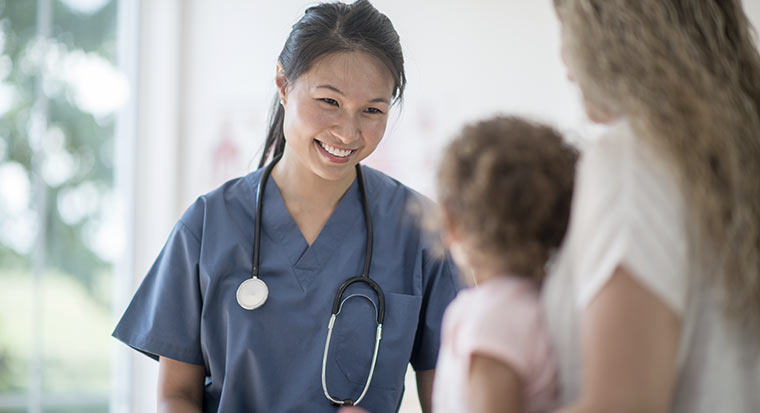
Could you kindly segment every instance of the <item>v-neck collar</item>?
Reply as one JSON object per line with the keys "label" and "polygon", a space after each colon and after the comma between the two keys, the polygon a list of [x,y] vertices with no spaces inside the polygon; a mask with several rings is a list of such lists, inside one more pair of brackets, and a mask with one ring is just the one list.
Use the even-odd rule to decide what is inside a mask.
{"label": "v-neck collar", "polygon": [[[262,210],[262,233],[278,246],[289,261],[304,291],[308,288],[315,275],[326,266],[331,257],[343,242],[344,238],[359,225],[366,228],[363,222],[363,209],[357,179],[354,180],[321,230],[314,242],[309,246],[285,205],[280,191],[270,174],[267,181],[264,194]],[[362,268],[356,268],[356,274],[345,274],[346,278],[360,273]],[[266,253],[263,247],[262,254]]]}

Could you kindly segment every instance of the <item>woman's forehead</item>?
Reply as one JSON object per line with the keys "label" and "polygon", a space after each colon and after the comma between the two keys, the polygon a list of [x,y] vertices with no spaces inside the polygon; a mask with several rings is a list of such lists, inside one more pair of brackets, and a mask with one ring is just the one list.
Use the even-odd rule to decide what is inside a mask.
{"label": "woman's forehead", "polygon": [[302,75],[301,79],[310,90],[324,86],[329,86],[336,89],[347,95],[354,95],[358,97],[369,96],[373,99],[379,97],[390,99],[394,89],[394,79],[389,69],[380,59],[365,52],[353,51],[328,54],[318,58],[307,72]]}

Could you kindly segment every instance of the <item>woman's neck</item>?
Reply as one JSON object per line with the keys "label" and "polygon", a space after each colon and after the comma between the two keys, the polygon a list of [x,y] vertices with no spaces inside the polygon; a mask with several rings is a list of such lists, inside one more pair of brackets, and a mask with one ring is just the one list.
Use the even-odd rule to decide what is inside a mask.
{"label": "woman's neck", "polygon": [[286,152],[273,170],[272,175],[278,187],[287,206],[301,204],[321,209],[325,207],[333,209],[354,181],[356,174],[354,170],[341,180],[327,180],[314,173],[308,166],[304,165],[297,159]]}

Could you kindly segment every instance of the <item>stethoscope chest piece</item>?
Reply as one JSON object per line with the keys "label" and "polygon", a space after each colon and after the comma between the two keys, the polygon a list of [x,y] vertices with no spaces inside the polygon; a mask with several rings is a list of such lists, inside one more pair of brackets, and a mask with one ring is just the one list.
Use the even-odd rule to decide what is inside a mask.
{"label": "stethoscope chest piece", "polygon": [[268,297],[268,288],[264,282],[257,277],[253,277],[246,280],[238,287],[236,295],[239,305],[246,310],[253,310],[258,308],[264,304]]}

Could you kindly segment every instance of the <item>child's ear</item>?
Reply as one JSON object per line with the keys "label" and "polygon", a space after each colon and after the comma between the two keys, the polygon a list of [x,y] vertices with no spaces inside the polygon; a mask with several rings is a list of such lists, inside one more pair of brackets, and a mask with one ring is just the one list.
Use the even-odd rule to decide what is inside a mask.
{"label": "child's ear", "polygon": [[448,248],[452,244],[460,241],[461,237],[459,227],[456,223],[448,209],[441,207],[440,212],[442,224],[444,245]]}

